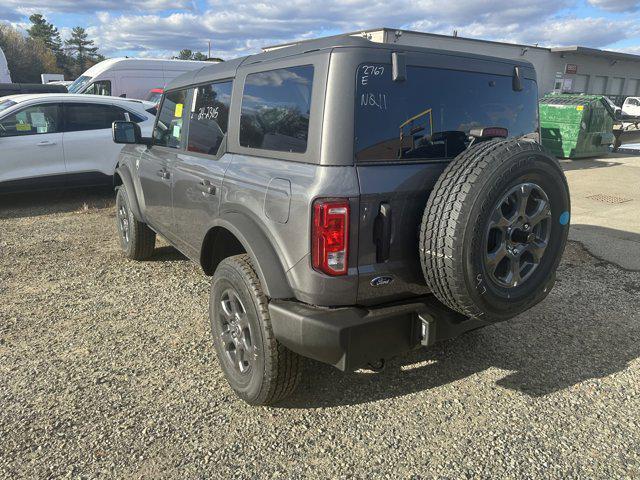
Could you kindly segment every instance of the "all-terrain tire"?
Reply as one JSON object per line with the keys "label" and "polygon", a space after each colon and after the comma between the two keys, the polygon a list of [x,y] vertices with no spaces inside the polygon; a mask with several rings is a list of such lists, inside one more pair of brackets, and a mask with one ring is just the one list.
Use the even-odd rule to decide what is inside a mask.
{"label": "all-terrain tire", "polygon": [[155,247],[156,237],[156,233],[144,223],[137,220],[134,215],[130,207],[130,202],[126,188],[123,185],[117,188],[116,199],[116,222],[121,248],[126,257],[133,260],[144,260],[149,258],[153,253]]}
{"label": "all-terrain tire", "polygon": [[[252,405],[271,405],[290,395],[296,388],[300,380],[303,367],[303,358],[288,349],[275,338],[272,327],[268,309],[268,299],[264,293],[258,276],[248,255],[243,254],[227,258],[222,261],[215,271],[211,285],[210,304],[209,313],[214,344],[220,364],[230,386],[240,398]],[[235,306],[236,313],[230,302],[234,294],[241,304]],[[234,338],[230,335],[235,329],[238,348],[234,343]],[[237,355],[239,351],[248,352],[249,355]],[[241,358],[247,359],[245,363]]]}
{"label": "all-terrain tire", "polygon": [[[448,307],[465,315],[489,321],[506,320],[528,309],[546,297],[555,282],[555,273],[564,250],[568,234],[570,203],[567,181],[557,160],[535,142],[520,140],[491,140],[472,146],[454,159],[441,175],[428,199],[421,225],[419,251],[424,277],[433,294]],[[509,216],[515,222],[522,218],[518,209],[510,211],[511,192],[525,191],[523,186],[534,185],[546,199],[546,205],[536,197],[531,201],[534,208],[539,201],[545,217],[538,230],[548,239],[541,259],[536,249],[535,269],[531,266],[526,280],[506,285],[507,280],[498,279],[497,271],[487,259],[492,259],[488,245],[493,242],[507,268],[519,272],[510,276],[509,269],[503,278],[520,278],[520,260],[512,260],[513,256],[502,257],[503,252],[521,252],[519,244],[513,247],[514,228],[500,225],[508,235],[495,228],[494,218]],[[519,236],[530,242],[538,242],[537,237],[524,235],[520,229]],[[530,227],[521,220],[520,228]],[[530,200],[523,200],[526,209]],[[522,243],[522,251],[526,250],[527,244]]]}

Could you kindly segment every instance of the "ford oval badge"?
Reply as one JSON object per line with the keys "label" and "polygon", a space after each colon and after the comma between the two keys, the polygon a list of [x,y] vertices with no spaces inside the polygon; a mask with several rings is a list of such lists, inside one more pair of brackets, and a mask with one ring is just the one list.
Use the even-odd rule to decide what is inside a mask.
{"label": "ford oval badge", "polygon": [[389,285],[393,281],[393,277],[389,276],[379,276],[374,278],[370,281],[370,285],[374,287],[377,287]]}

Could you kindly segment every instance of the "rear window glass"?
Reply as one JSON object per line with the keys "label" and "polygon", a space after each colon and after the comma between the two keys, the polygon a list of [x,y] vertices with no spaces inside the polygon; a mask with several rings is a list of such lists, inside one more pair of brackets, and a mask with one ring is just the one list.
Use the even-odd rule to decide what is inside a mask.
{"label": "rear window glass", "polygon": [[194,89],[194,95],[191,105],[187,150],[193,152],[216,155],[227,131],[229,110],[232,88],[232,82],[222,82],[198,87]]}
{"label": "rear window glass", "polygon": [[268,71],[248,75],[245,82],[242,106],[240,132],[240,144],[245,147],[288,152],[305,153],[307,146],[314,69],[312,65],[306,65]]}
{"label": "rear window glass", "polygon": [[446,159],[455,157],[469,145],[469,133],[472,128],[487,127],[503,127],[507,129],[511,138],[537,131],[537,85],[533,80],[522,79],[523,90],[518,92],[512,89],[512,77],[480,73],[411,66],[407,67],[406,81],[392,82],[391,64],[368,64],[359,66],[357,74],[356,119],[355,151],[357,161],[376,161]]}

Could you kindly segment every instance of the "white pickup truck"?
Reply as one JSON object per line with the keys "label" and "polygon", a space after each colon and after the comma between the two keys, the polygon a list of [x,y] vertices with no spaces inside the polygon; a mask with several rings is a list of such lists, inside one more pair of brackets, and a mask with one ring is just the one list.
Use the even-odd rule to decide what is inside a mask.
{"label": "white pickup truck", "polygon": [[627,97],[624,102],[622,107],[622,111],[625,116],[640,117],[640,97]]}

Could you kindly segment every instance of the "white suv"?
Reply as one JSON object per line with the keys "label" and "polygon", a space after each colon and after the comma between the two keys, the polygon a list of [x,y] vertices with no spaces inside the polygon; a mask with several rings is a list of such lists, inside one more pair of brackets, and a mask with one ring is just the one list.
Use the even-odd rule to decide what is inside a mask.
{"label": "white suv", "polygon": [[108,184],[112,181],[119,154],[122,147],[113,143],[111,137],[111,124],[117,120],[133,121],[139,124],[143,133],[150,135],[155,117],[155,105],[149,102],[102,96],[62,94],[38,94],[34,95],[18,95],[0,98],[0,193],[11,191],[53,187]]}

